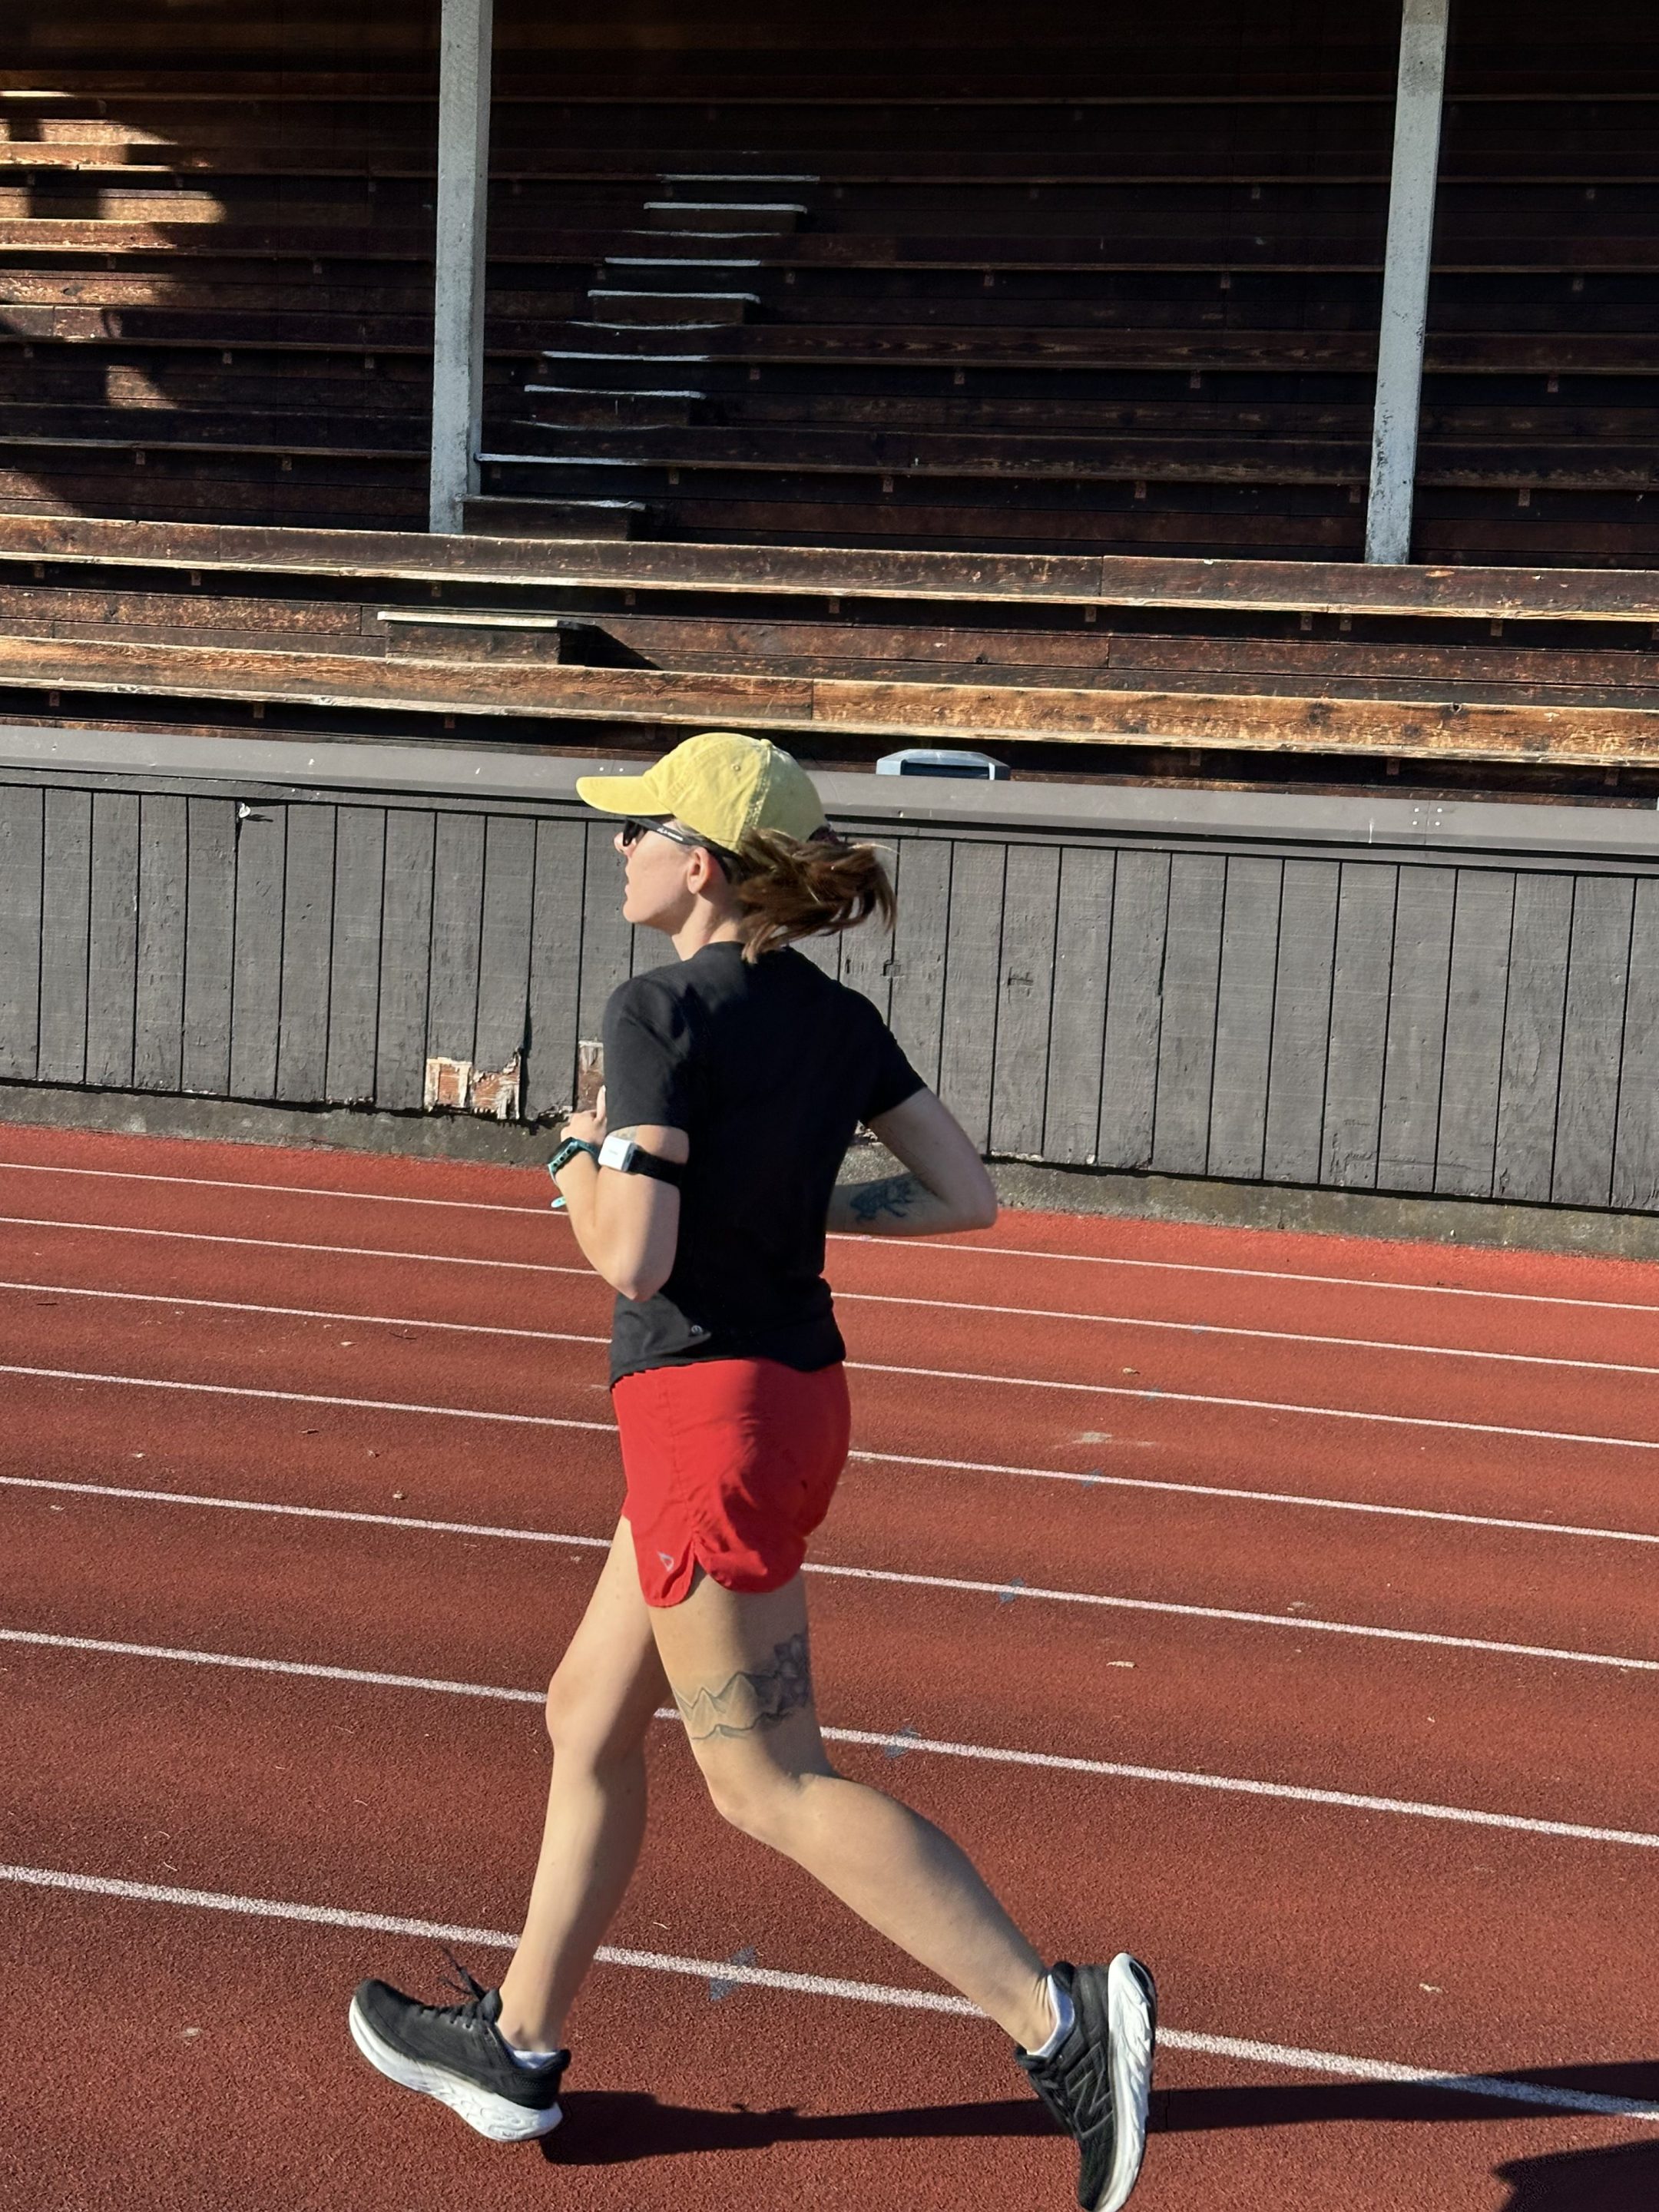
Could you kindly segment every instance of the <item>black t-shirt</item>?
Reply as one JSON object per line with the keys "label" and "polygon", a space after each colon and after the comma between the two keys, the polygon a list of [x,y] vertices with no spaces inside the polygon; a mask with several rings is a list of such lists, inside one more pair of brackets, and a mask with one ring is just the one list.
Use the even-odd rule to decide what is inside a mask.
{"label": "black t-shirt", "polygon": [[652,1124],[682,1128],[689,1138],[676,1260],[665,1287],[649,1300],[617,1299],[611,1346],[611,1376],[720,1358],[766,1358],[808,1371],[845,1356],[823,1272],[827,1206],[854,1128],[891,1109],[924,1086],[873,1006],[787,946],[748,963],[736,942],[705,945],[688,960],[637,975],[611,995],[604,1023],[607,1122],[617,1130]]}

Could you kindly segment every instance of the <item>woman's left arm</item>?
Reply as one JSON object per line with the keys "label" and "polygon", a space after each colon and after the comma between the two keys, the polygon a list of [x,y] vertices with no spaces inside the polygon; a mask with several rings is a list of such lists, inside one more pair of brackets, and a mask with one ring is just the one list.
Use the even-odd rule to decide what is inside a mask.
{"label": "woman's left arm", "polygon": [[[589,1156],[577,1153],[560,1172],[556,1183],[580,1248],[598,1273],[624,1297],[641,1302],[657,1294],[672,1272],[679,1233],[680,1197],[678,1188],[650,1176],[599,1168]],[[641,1150],[672,1164],[684,1164],[690,1151],[685,1131],[669,1127],[641,1126],[611,1133],[606,1127],[605,1093],[601,1091],[596,1109],[571,1115],[562,1134],[599,1146],[611,1133],[628,1136]]]}

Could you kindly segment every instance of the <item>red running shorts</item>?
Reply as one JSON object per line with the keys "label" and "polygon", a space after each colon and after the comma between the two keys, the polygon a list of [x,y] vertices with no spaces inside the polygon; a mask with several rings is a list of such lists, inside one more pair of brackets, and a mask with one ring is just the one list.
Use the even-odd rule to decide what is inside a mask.
{"label": "red running shorts", "polygon": [[690,1594],[698,1565],[728,1590],[767,1593],[787,1583],[802,1567],[807,1540],[828,1511],[849,1447],[850,1409],[843,1366],[839,1363],[807,1373],[768,1359],[727,1359],[653,1369],[621,1377],[612,1389],[628,1489],[623,1510],[631,1528],[643,1596],[653,1607],[672,1607]]}

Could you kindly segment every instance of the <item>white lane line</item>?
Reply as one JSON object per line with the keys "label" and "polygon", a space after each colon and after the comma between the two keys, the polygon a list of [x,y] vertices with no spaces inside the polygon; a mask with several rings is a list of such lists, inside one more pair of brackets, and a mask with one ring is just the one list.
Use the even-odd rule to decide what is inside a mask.
{"label": "white lane line", "polygon": [[151,1293],[47,1283],[0,1280],[0,1291],[35,1292],[48,1297],[147,1304],[168,1307],[348,1323],[363,1327],[427,1330],[593,1346],[609,1345],[605,1335],[410,1316],[392,1316],[332,1310],[298,1309],[285,1305],[208,1298],[170,1293]]}
{"label": "white lane line", "polygon": [[[811,1575],[994,1596],[1002,1602],[1027,1600],[1267,1627],[1643,1672],[1659,1673],[1659,1660],[1531,1645],[1287,1614],[1210,1607],[1033,1585],[809,1561],[803,1571]],[[481,1526],[474,1527],[349,1513],[333,1509],[305,1508],[166,1492],[122,1490],[90,1484],[76,1486],[82,1494],[125,1498],[155,1503],[360,1522],[382,1526],[454,1529],[463,1533],[571,1547],[608,1547],[610,1538]],[[4,1486],[46,1487],[38,1479],[0,1477]]]}
{"label": "white lane line", "polygon": [[[936,1256],[977,1255],[1024,1258],[1054,1262],[1212,1275],[1255,1281],[1302,1283],[1317,1285],[1567,1307],[1577,1310],[1647,1313],[1659,1313],[1659,1304],[1580,1297],[1562,1294],[1527,1293],[1483,1287],[1419,1283],[1388,1279],[1350,1278],[1312,1273],[1114,1255],[1054,1252],[1037,1249],[962,1243],[951,1240],[912,1240],[913,1249],[933,1249]],[[832,1232],[830,1242],[856,1244],[867,1249],[880,1237]]]}
{"label": "white lane line", "polygon": [[470,1267],[506,1271],[593,1278],[592,1267],[438,1253],[414,1252],[391,1248],[364,1248],[132,1225],[0,1215],[0,1226],[15,1226],[74,1232],[142,1237],[251,1249],[399,1261],[415,1261],[423,1264]]}
{"label": "white lane line", "polygon": [[[1409,1518],[1519,1533],[1659,1546],[1659,1534],[1326,1498],[1295,1493],[1261,1492],[1217,1486],[1190,1485],[1145,1479],[923,1457],[854,1449],[848,1458],[878,1465],[919,1466],[958,1472],[994,1474],[1091,1486],[1111,1486],[1369,1515]],[[0,1474],[0,1487],[21,1487],[164,1500],[180,1494],[116,1488],[105,1485]],[[471,1524],[436,1522],[413,1523],[393,1518],[386,1525],[416,1525],[479,1534]],[[385,1516],[342,1514],[339,1517],[379,1523]],[[333,1510],[271,1506],[269,1510],[310,1513]],[[198,1499],[190,1502],[210,1504],[232,1501]]]}
{"label": "white lane line", "polygon": [[[1659,1833],[1625,1830],[1269,1781],[923,1737],[908,1730],[879,1732],[823,1724],[820,1731],[826,1740],[880,1750],[917,1753],[1389,1814],[1578,1841],[1659,1850]],[[110,1656],[122,1656],[541,1705],[545,1692],[385,1672],[0,1627],[0,1642]],[[659,1710],[656,1719],[678,1723],[678,1713],[672,1707]]]}
{"label": "white lane line", "polygon": [[[1194,1405],[1508,1437],[1523,1440],[1659,1451],[1659,1439],[1555,1431],[1285,1401],[1259,1401],[1225,1395],[1073,1382],[848,1360],[848,1371],[886,1374],[933,1381],[1069,1391],[1170,1405]],[[0,1375],[333,1406],[514,1425],[586,1428],[601,1425],[543,1415],[352,1398],[343,1396],[14,1364],[0,1366]]]}
{"label": "white lane line", "polygon": [[[1649,2124],[1659,2124],[1659,2105],[1505,2077],[1451,2073],[1160,2027],[1158,2038],[1162,2047],[1292,2070],[1417,2087],[1444,2093]],[[293,1901],[161,1885],[22,1865],[0,1864],[0,1881],[47,1890],[408,1937],[456,1947],[514,1950],[520,1938],[506,1932]],[[606,1946],[596,1953],[596,1962],[611,1966],[901,2008],[981,2018],[978,2009],[959,1997],[939,1991],[871,1984],[794,1972]]]}
{"label": "white lane line", "polygon": [[[1524,1293],[1483,1287],[1461,1286],[1109,1255],[1046,1252],[1038,1249],[968,1244],[938,1237],[904,1240],[907,1250],[937,1258],[978,1255],[1235,1278],[1250,1281],[1300,1283],[1333,1288],[1392,1291],[1566,1308],[1589,1312],[1659,1313],[1659,1304],[1577,1297],[1563,1294]],[[131,1225],[0,1215],[0,1225],[165,1237],[265,1249],[420,1261],[434,1264],[469,1265],[568,1275],[592,1275],[590,1267],[372,1248],[360,1248]],[[868,1249],[882,1238],[836,1232],[827,1241]],[[541,1218],[541,1207],[507,1207],[489,1208]],[[471,1201],[410,1200],[415,1202],[470,1207]],[[276,1187],[256,1183],[229,1187],[264,1191]],[[322,1192],[303,1195],[359,1195]]]}
{"label": "white lane line", "polygon": [[[1271,1330],[1144,1317],[951,1301],[951,1313],[1076,1322],[1131,1329],[1144,1328],[1208,1337],[1232,1337],[1267,1342],[1489,1361],[1606,1373],[1659,1376],[1659,1367],[1635,1364]],[[401,1316],[396,1316],[151,1292],[9,1279],[0,1281],[0,1291],[38,1292],[57,1297],[98,1299],[374,1326],[483,1334],[540,1341],[608,1344],[605,1335]],[[937,1299],[836,1291],[836,1304],[878,1303],[940,1310]],[[1002,1377],[1016,1383],[1027,1378]]]}
{"label": "white lane line", "polygon": [[547,1211],[541,1206],[422,1196],[364,1190],[291,1185],[217,1177],[175,1175],[39,1163],[0,1160],[0,1172],[27,1172],[248,1192],[270,1192],[284,1195],[403,1204],[459,1210],[534,1215]]}

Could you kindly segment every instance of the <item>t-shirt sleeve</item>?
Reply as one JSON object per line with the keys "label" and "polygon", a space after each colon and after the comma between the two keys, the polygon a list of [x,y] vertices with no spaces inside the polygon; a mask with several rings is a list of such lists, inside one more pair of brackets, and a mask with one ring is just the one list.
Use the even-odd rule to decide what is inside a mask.
{"label": "t-shirt sleeve", "polygon": [[607,1126],[618,1130],[649,1125],[689,1129],[687,1067],[692,1040],[681,1000],[644,977],[636,977],[617,988],[607,1003],[603,1027]]}
{"label": "t-shirt sleeve", "polygon": [[860,1123],[866,1125],[926,1087],[923,1078],[914,1069],[891,1031],[878,1019],[877,1048],[866,1096],[859,1115]]}

